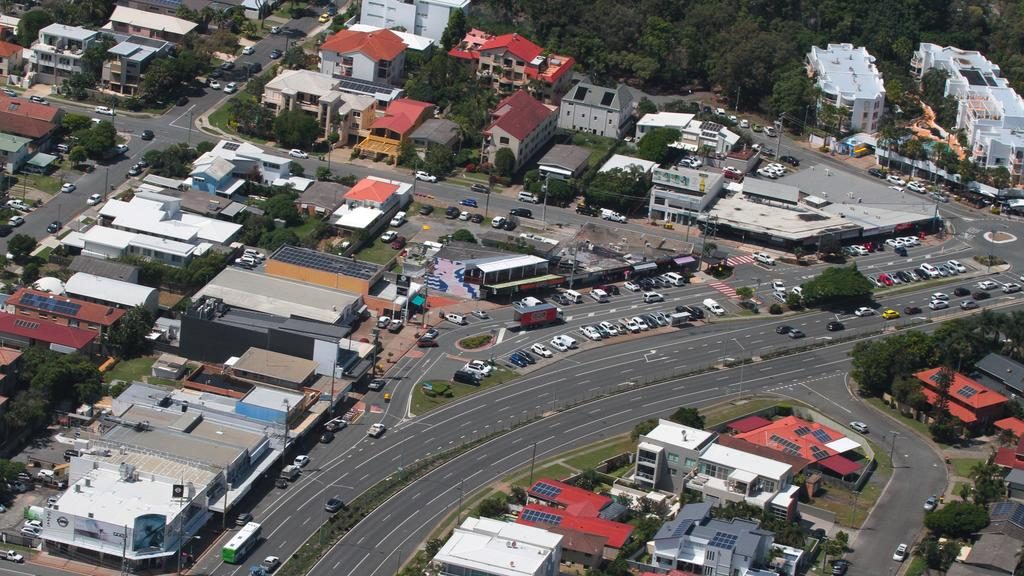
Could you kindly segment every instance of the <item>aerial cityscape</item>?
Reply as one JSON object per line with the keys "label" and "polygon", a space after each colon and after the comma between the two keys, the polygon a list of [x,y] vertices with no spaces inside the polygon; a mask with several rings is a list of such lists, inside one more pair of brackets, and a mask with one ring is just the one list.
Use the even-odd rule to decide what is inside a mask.
{"label": "aerial cityscape", "polygon": [[1024,576],[1024,67],[1024,4],[951,0],[847,4],[831,1],[665,0],[8,0],[0,6],[0,576],[148,575],[280,576]]}

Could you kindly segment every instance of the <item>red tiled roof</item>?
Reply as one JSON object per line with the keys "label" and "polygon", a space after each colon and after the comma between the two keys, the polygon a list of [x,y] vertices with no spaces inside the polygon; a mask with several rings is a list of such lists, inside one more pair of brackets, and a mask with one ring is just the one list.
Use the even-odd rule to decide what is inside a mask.
{"label": "red tiled roof", "polygon": [[20,53],[24,48],[19,45],[4,41],[0,41],[0,57],[8,58],[16,53]]}
{"label": "red tiled roof", "polygon": [[771,422],[767,425],[745,433],[737,434],[736,437],[763,446],[767,446],[780,451],[785,451],[783,443],[776,440],[779,438],[798,447],[800,456],[813,462],[820,461],[839,452],[827,445],[846,436],[839,432],[815,422],[811,422],[794,416],[789,416]]}
{"label": "red tiled roof", "polygon": [[[67,297],[54,295],[50,293],[26,288],[21,288],[11,295],[7,303],[18,308],[25,308],[49,314],[104,326],[112,326],[125,314],[125,310],[108,306]],[[33,295],[50,300],[56,300],[78,305],[77,313],[64,313],[21,301],[27,295]]]}
{"label": "red tiled roof", "polygon": [[32,139],[41,138],[56,128],[56,118],[60,111],[57,107],[47,106],[31,102],[26,99],[16,98],[0,95],[0,127],[4,132]]}
{"label": "red tiled roof", "polygon": [[490,39],[480,47],[479,51],[484,52],[494,50],[506,50],[512,54],[517,58],[527,63],[531,61],[543,52],[541,48],[529,40],[517,34],[513,33],[499,36]]}
{"label": "red tiled roof", "polygon": [[432,112],[434,104],[403,98],[392,102],[388,107],[385,115],[372,121],[371,129],[385,128],[402,135],[420,124],[423,116]]}
{"label": "red tiled roof", "polygon": [[1008,417],[994,422],[994,427],[1004,430],[1011,430],[1016,437],[1019,438],[1024,439],[1024,420],[1014,417]]}
{"label": "red tiled roof", "polygon": [[56,117],[60,112],[60,108],[36,103],[23,98],[11,97],[4,95],[0,95],[0,112],[51,122],[55,121]]}
{"label": "red tiled roof", "polygon": [[535,67],[527,67],[525,71],[528,77],[539,79],[549,84],[554,84],[574,67],[575,61],[571,56],[549,55],[543,68]]}
{"label": "red tiled roof", "polygon": [[461,59],[472,60],[479,60],[479,48],[490,40],[495,36],[479,29],[472,28],[464,37],[460,43],[449,50],[448,54],[453,57]]}
{"label": "red tiled roof", "polygon": [[818,461],[818,465],[831,470],[841,476],[845,476],[854,473],[860,469],[859,465],[839,454],[836,454]]}
{"label": "red tiled roof", "polygon": [[[975,410],[1008,402],[1007,398],[982,384],[957,372],[953,372],[953,380],[949,388],[950,404],[963,404]],[[944,368],[939,367],[917,373],[914,376],[919,379],[927,389],[936,390],[937,384],[931,379]],[[976,393],[970,394],[969,388],[973,388]],[[968,395],[962,394],[964,390],[968,391]]]}
{"label": "red tiled roof", "polygon": [[[947,408],[950,414],[965,423],[970,424],[977,421],[977,415],[971,410],[954,401],[947,402]],[[922,387],[921,391],[930,405],[934,406],[938,403],[939,397],[937,393],[926,387]]]}
{"label": "red tiled roof", "polygon": [[531,96],[525,90],[519,90],[506,98],[499,103],[492,114],[495,118],[485,132],[489,133],[493,127],[500,128],[519,140],[523,140],[536,129],[549,117],[555,112]]}
{"label": "red tiled roof", "polygon": [[728,424],[728,428],[738,433],[746,433],[771,424],[771,420],[757,415],[753,415],[732,422]]}
{"label": "red tiled roof", "polygon": [[18,360],[22,353],[20,350],[9,348],[0,347],[0,366],[7,366]]}
{"label": "red tiled roof", "polygon": [[367,178],[364,178],[349,190],[343,197],[350,200],[365,201],[370,201],[379,203],[383,203],[400,188],[396,185]]}
{"label": "red tiled roof", "polygon": [[[574,516],[563,510],[556,508],[535,504],[527,504],[522,511],[533,510],[553,515],[561,518],[561,522],[557,526],[585,533],[606,537],[608,546],[617,549],[622,547],[628,539],[633,529],[631,525],[598,518],[583,518]],[[517,523],[545,528],[549,524],[543,523],[531,522],[523,520],[521,511]]]}
{"label": "red tiled roof", "polygon": [[[555,504],[564,509],[569,513],[575,516],[586,517],[597,517],[600,511],[611,502],[611,498],[562,482],[546,478],[541,478],[535,482],[528,491],[529,495],[534,498]],[[560,491],[557,495],[552,496],[536,490],[537,484],[544,483]]]}
{"label": "red tiled roof", "polygon": [[1003,447],[997,450],[994,459],[994,464],[1011,469],[1024,469],[1024,459],[1018,458],[1016,452],[1013,448]]}
{"label": "red tiled roof", "polygon": [[20,318],[13,314],[0,313],[0,334],[8,334],[40,342],[56,344],[69,347],[80,351],[89,344],[97,337],[98,333],[36,319],[30,320]]}
{"label": "red tiled roof", "polygon": [[355,52],[361,53],[375,61],[384,60],[391,61],[405,51],[405,46],[400,37],[390,30],[383,29],[370,32],[360,32],[349,30],[341,30],[327,38],[321,46],[320,50],[345,54]]}

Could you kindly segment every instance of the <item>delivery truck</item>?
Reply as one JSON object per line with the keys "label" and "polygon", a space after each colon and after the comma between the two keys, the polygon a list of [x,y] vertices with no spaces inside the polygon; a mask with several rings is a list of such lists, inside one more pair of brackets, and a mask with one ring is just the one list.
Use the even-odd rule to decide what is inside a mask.
{"label": "delivery truck", "polygon": [[528,306],[513,306],[514,316],[514,320],[518,322],[520,329],[526,329],[553,324],[563,321],[563,314],[562,310],[552,304],[543,303],[538,305]]}

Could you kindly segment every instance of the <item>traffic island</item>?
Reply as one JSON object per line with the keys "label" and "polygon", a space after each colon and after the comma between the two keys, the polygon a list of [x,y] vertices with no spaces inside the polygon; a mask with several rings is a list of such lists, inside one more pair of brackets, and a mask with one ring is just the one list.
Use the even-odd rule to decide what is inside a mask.
{"label": "traffic island", "polygon": [[[475,386],[458,382],[440,381],[436,380],[423,382],[413,390],[410,408],[411,416],[420,415],[458,399],[478,392],[485,389],[503,384],[520,376],[511,370],[501,367],[495,367],[491,375],[483,379],[479,386]],[[437,392],[444,389],[442,393]]]}
{"label": "traffic island", "polygon": [[456,348],[462,351],[476,351],[488,349],[494,344],[494,336],[488,333],[470,336],[457,341]]}

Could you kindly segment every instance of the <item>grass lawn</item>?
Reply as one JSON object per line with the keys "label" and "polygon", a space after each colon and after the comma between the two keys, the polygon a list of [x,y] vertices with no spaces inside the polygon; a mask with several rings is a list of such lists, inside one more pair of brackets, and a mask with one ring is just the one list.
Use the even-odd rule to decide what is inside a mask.
{"label": "grass lawn", "polygon": [[49,194],[55,194],[59,192],[63,181],[58,177],[51,175],[30,174],[20,173],[16,175],[18,182],[11,189],[16,191],[17,186],[24,184],[29,187],[34,188]]}
{"label": "grass lawn", "polygon": [[877,501],[881,494],[881,486],[872,482],[868,482],[855,500],[853,491],[832,486],[828,487],[825,495],[814,498],[812,504],[823,509],[836,513],[836,521],[838,525],[854,528],[859,528],[867,517],[868,513]]}
{"label": "grass lawn", "polygon": [[955,458],[950,460],[956,475],[966,478],[969,478],[971,469],[974,465],[984,461],[980,459],[960,458]]}
{"label": "grass lawn", "polygon": [[389,244],[380,241],[379,238],[374,238],[372,242],[354,255],[360,260],[381,264],[385,264],[397,255],[398,251],[392,249]]}
{"label": "grass lawn", "polygon": [[53,247],[46,246],[35,256],[44,262],[47,262],[52,251]]}
{"label": "grass lawn", "polygon": [[[919,421],[904,417],[894,410],[888,407],[880,398],[872,397],[866,399],[870,404],[880,411],[887,412],[897,417],[901,423],[915,430],[926,437],[931,438],[937,444],[944,447],[949,446],[933,439],[927,425]],[[897,438],[897,447],[900,441]]]}
{"label": "grass lawn", "polygon": [[496,367],[491,375],[483,380],[479,387],[456,382],[449,382],[453,397],[428,397],[424,392],[422,386],[416,386],[413,392],[411,408],[414,415],[421,415],[435,408],[451,402],[459,398],[473,394],[485,389],[502,384],[518,377],[518,373],[503,367]]}
{"label": "grass lawn", "polygon": [[320,220],[314,217],[309,217],[302,224],[292,229],[300,239],[305,239],[313,232]]}
{"label": "grass lawn", "polygon": [[[547,465],[539,465],[535,468],[533,476],[534,482],[539,478],[546,477],[557,480],[562,480],[574,474],[575,470],[563,464],[557,463],[552,463]],[[530,480],[530,474],[529,465],[524,469],[520,470],[513,476],[508,477],[502,481],[511,486],[517,486],[528,487]]]}
{"label": "grass lawn", "polygon": [[634,453],[636,447],[634,442],[630,439],[629,435],[624,435],[617,438],[601,442],[596,446],[591,449],[584,450],[577,455],[564,459],[565,463],[572,467],[580,470],[584,470],[594,468],[603,461],[623,453]]}
{"label": "grass lawn", "polygon": [[778,399],[756,398],[740,403],[730,403],[718,405],[702,412],[706,421],[706,427],[710,428],[717,425],[734,420],[742,416],[782,403]]}
{"label": "grass lawn", "polygon": [[114,380],[123,380],[128,382],[137,381],[142,381],[144,377],[149,376],[151,372],[151,367],[156,362],[156,357],[141,357],[135,359],[119,362],[115,367],[104,374],[104,382],[108,383]]}
{"label": "grass lawn", "polygon": [[884,447],[870,440],[867,441],[875,455],[877,463],[877,467],[874,473],[876,474],[891,475],[892,469],[889,458],[888,447]]}
{"label": "grass lawn", "polygon": [[596,163],[615,145],[615,141],[609,138],[587,134],[577,133],[573,135],[572,144],[590,149],[591,151],[588,161],[588,165],[592,166]]}
{"label": "grass lawn", "polygon": [[[243,91],[238,93],[231,99],[225,101],[223,105],[214,111],[208,118],[210,125],[228,134],[241,136],[230,123],[231,117],[229,110],[229,102],[234,99],[239,98],[246,98],[251,99],[254,97]],[[245,135],[244,138],[256,142],[265,144],[266,141],[250,135]]]}
{"label": "grass lawn", "polygon": [[927,569],[927,565],[924,559],[918,556],[913,556],[903,576],[920,576],[926,573]]}

